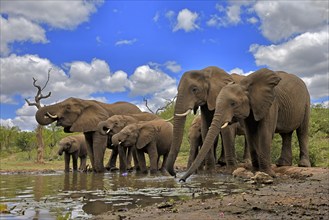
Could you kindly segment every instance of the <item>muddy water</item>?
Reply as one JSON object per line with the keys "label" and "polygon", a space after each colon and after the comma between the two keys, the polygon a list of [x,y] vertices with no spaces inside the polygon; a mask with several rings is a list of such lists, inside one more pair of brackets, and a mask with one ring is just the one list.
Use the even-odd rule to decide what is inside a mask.
{"label": "muddy water", "polygon": [[128,209],[145,206],[166,201],[217,196],[223,196],[245,190],[247,186],[231,178],[231,176],[217,175],[212,176],[206,175],[194,175],[184,184],[182,184],[172,177],[166,176],[143,176],[132,174],[125,176],[115,173],[96,174],[92,173],[71,173],[56,172],[44,174],[37,173],[21,174],[4,174],[0,175],[0,204],[5,204],[10,212],[10,214],[0,214],[0,219],[55,219],[59,217],[66,217],[70,216],[71,219],[88,219],[95,215],[109,211],[124,211]]}

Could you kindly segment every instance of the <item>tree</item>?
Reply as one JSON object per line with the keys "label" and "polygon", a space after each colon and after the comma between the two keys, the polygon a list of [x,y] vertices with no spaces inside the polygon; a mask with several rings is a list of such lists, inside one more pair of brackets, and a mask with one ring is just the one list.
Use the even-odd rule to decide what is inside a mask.
{"label": "tree", "polygon": [[[49,81],[51,69],[51,67],[48,71],[48,75],[47,80],[45,84],[41,89],[41,85],[37,85],[37,79],[33,78],[33,86],[37,88],[37,93],[35,97],[35,102],[31,103],[28,99],[25,99],[25,100],[29,106],[36,106],[39,110],[41,107],[41,102],[40,104],[41,99],[45,99],[49,97],[50,97],[51,93],[50,91],[47,95],[43,95],[42,92],[46,87]],[[44,144],[43,135],[42,136],[43,131],[43,127],[42,125],[38,125],[36,130],[37,148],[37,163],[44,163],[44,148],[45,148]]]}

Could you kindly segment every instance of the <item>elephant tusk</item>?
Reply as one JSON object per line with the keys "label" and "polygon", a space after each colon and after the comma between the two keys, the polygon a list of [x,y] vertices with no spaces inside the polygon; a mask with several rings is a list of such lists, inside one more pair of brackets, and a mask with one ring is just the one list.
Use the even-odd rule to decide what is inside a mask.
{"label": "elephant tusk", "polygon": [[225,124],[221,126],[221,130],[222,129],[228,126],[229,122],[226,122]]}
{"label": "elephant tusk", "polygon": [[121,145],[122,142],[121,141],[117,144]]}
{"label": "elephant tusk", "polygon": [[111,130],[112,129],[109,129],[105,132],[108,134]]}
{"label": "elephant tusk", "polygon": [[179,116],[181,117],[182,116],[187,116],[192,110],[193,109],[188,109],[185,113],[179,114],[177,113],[174,115]]}
{"label": "elephant tusk", "polygon": [[165,119],[166,122],[168,122],[172,121],[174,117],[172,117],[168,119]]}
{"label": "elephant tusk", "polygon": [[53,119],[57,119],[59,117],[56,115],[52,115],[52,114],[48,112],[46,113],[47,115],[48,116]]}

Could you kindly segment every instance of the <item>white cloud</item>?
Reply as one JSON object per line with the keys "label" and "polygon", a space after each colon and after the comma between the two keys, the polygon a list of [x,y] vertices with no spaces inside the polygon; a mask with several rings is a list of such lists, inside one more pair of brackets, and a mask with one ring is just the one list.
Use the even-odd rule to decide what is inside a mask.
{"label": "white cloud", "polygon": [[1,2],[1,13],[7,14],[10,16],[16,16],[23,17],[36,23],[41,24],[47,24],[54,28],[69,29],[74,29],[80,24],[84,22],[88,21],[89,17],[92,13],[96,12],[96,7],[102,4],[103,1],[87,1],[80,0],[76,1],[5,1]]}
{"label": "white cloud", "polygon": [[261,30],[264,36],[270,40],[275,42],[283,39],[287,39],[291,36],[296,34],[300,34],[304,32],[311,31],[316,31],[321,28],[328,23],[328,16],[329,10],[327,1],[304,0],[303,2],[297,1],[257,1],[253,8],[260,19],[261,23]]}
{"label": "white cloud", "polygon": [[231,74],[235,73],[241,75],[248,75],[252,73],[253,72],[255,71],[243,72],[245,71],[240,68],[237,67],[233,69],[227,72]]}
{"label": "white cloud", "polygon": [[125,45],[131,45],[135,43],[136,41],[137,43],[137,39],[135,38],[131,40],[120,40],[115,43],[116,46]]}
{"label": "white cloud", "polygon": [[199,29],[199,27],[196,23],[199,15],[195,12],[191,12],[191,11],[187,9],[184,9],[180,11],[177,16],[177,22],[173,30],[175,32],[179,30],[183,30],[186,32],[195,31],[193,30]]}
{"label": "white cloud", "polygon": [[[0,48],[1,55],[7,55],[11,53],[10,44],[14,42],[30,41],[34,43],[45,43],[49,41],[46,38],[46,29],[41,25],[45,24],[52,28],[69,29],[74,29],[80,24],[89,20],[90,15],[96,11],[97,6],[101,5],[103,1],[85,1],[81,0],[79,1],[1,1],[1,7],[0,11],[1,15],[1,41]],[[2,16],[6,14],[6,18]]]}
{"label": "white cloud", "polygon": [[[50,90],[52,93],[50,97],[41,101],[42,104],[51,104],[65,99],[69,97],[76,97],[86,99],[96,99],[103,102],[108,102],[104,93],[126,92],[129,88],[131,96],[147,96],[149,100],[150,105],[156,109],[164,105],[167,100],[172,98],[176,93],[176,80],[171,77],[159,69],[153,69],[146,65],[137,67],[134,73],[129,78],[127,73],[121,70],[116,71],[112,73],[108,64],[104,60],[94,59],[90,62],[76,61],[64,64],[65,70],[57,67],[48,60],[34,55],[30,55],[18,56],[13,54],[7,57],[0,58],[1,74],[1,104],[18,104],[16,100],[17,96],[22,100],[27,97],[32,103],[37,90],[33,85],[33,78],[37,79],[37,84],[43,87],[47,80],[48,69],[52,68],[50,75],[50,79],[45,90],[42,92],[45,96]],[[11,119],[1,119],[1,123],[12,126],[17,126],[24,130],[31,130],[35,128],[36,124],[34,116],[37,108],[28,106],[26,103],[16,111],[16,117]],[[172,71],[178,70],[180,66],[174,61],[169,61],[162,67],[172,68]],[[144,106],[139,97],[138,102],[134,101],[140,106]],[[104,94],[104,96],[92,97],[96,93]]]}
{"label": "white cloud", "polygon": [[266,65],[274,69],[285,69],[286,71],[298,73],[301,77],[314,75],[318,73],[323,74],[327,73],[328,69],[328,63],[329,55],[328,51],[329,45],[329,35],[326,29],[320,32],[307,32],[298,36],[287,42],[277,45],[262,46],[257,44],[251,45],[250,50],[254,55],[257,65]]}
{"label": "white cloud", "polygon": [[175,85],[175,80],[166,74],[159,70],[153,69],[151,69],[149,65],[144,65],[137,68],[136,69],[134,73],[130,77],[130,91],[131,89],[130,95],[135,96],[139,95],[142,96],[153,94],[157,92],[165,90],[171,86]]}
{"label": "white cloud", "polygon": [[168,61],[163,65],[166,65],[164,66],[172,72],[177,73],[181,71],[182,69],[182,68],[179,64],[178,65],[176,61]]}
{"label": "white cloud", "polygon": [[1,16],[0,17],[1,30],[0,49],[0,55],[8,55],[10,52],[9,44],[18,41],[30,41],[34,43],[47,43],[48,41],[45,34],[45,30],[38,25],[22,17],[15,18],[17,17],[7,19]]}

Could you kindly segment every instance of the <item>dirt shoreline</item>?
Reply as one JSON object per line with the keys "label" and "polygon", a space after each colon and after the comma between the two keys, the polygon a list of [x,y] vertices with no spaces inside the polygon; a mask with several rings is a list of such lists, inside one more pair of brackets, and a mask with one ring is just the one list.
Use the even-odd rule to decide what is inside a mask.
{"label": "dirt shoreline", "polygon": [[278,177],[274,179],[273,183],[261,186],[256,184],[252,189],[241,193],[224,196],[220,196],[203,200],[199,199],[193,199],[185,201],[177,201],[166,206],[160,206],[156,204],[147,207],[131,209],[126,211],[118,212],[110,212],[96,216],[92,219],[102,220],[109,219],[109,220],[130,219],[147,219],[166,220],[170,219],[185,220],[197,220],[201,219],[205,220],[226,219],[230,220],[237,219],[320,219],[329,219],[329,168],[310,168],[288,167],[275,168]]}

